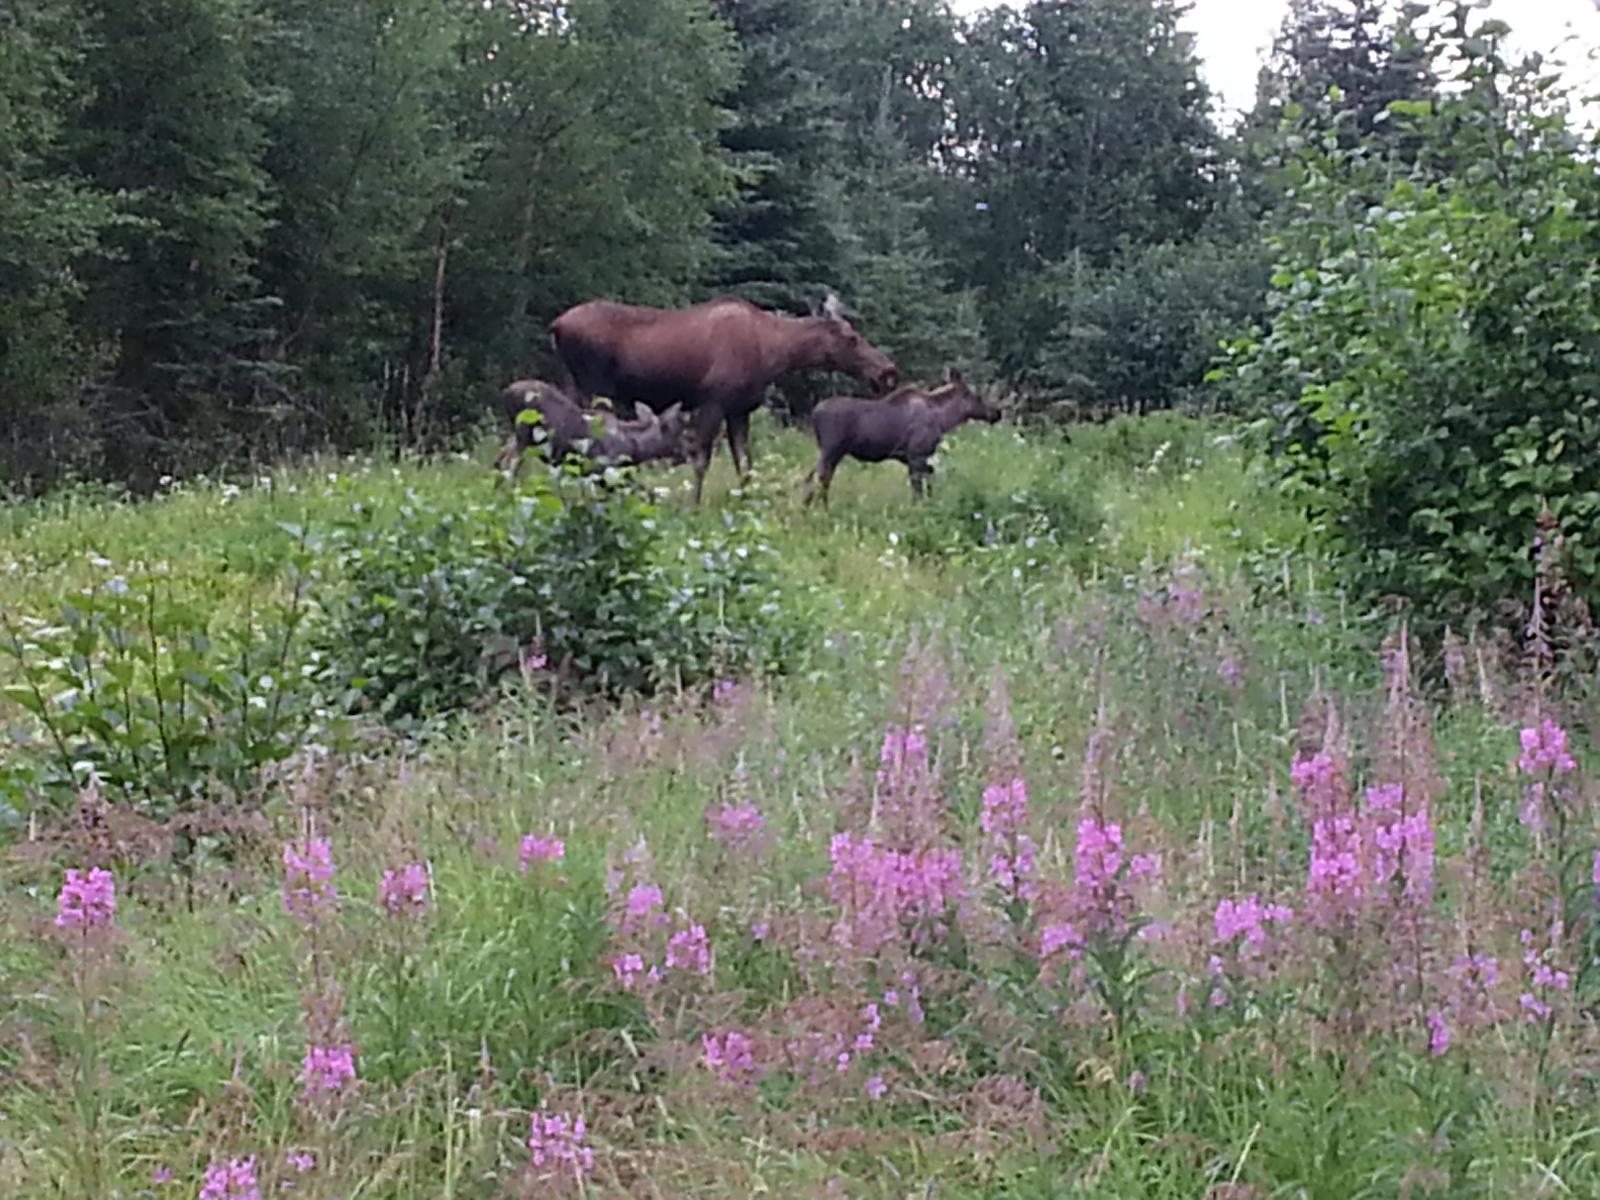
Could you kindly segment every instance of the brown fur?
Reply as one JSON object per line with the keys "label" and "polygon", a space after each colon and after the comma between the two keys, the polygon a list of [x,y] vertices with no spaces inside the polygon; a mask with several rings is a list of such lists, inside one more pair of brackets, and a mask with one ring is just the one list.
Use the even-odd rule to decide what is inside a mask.
{"label": "brown fur", "polygon": [[793,317],[766,311],[738,297],[726,297],[683,309],[670,310],[595,300],[568,309],[551,324],[555,352],[571,379],[573,395],[582,403],[594,395],[607,395],[621,402],[645,402],[658,408],[681,403],[690,423],[686,449],[695,471],[694,502],[699,503],[705,475],[719,430],[725,425],[735,469],[743,479],[750,469],[748,437],[750,415],[760,406],[769,384],[792,371],[830,369],[857,376],[881,394],[898,384],[898,371],[891,359],[865,340],[843,317],[836,297],[829,295],[818,316]]}
{"label": "brown fur", "polygon": [[929,391],[907,386],[880,400],[846,396],[826,398],[812,410],[812,429],[819,448],[819,459],[808,476],[806,502],[809,506],[819,491],[826,505],[831,479],[839,463],[847,456],[865,462],[899,461],[907,465],[914,497],[923,498],[933,470],[930,461],[945,436],[967,420],[978,419],[992,424],[1001,418],[1000,410],[969,387],[958,371],[951,367],[944,385]]}
{"label": "brown fur", "polygon": [[[514,479],[520,475],[526,451],[534,442],[536,427],[544,430],[550,461],[558,464],[574,453],[581,454],[603,466],[627,461],[637,465],[661,459],[681,460],[684,420],[681,408],[676,404],[658,416],[646,405],[639,405],[641,416],[627,421],[606,410],[585,410],[558,386],[541,380],[518,380],[500,392],[500,408],[513,427],[512,437],[496,462],[501,470],[515,454]],[[542,416],[537,425],[518,421],[521,412],[532,409]],[[602,433],[595,437],[593,419],[600,418]]]}

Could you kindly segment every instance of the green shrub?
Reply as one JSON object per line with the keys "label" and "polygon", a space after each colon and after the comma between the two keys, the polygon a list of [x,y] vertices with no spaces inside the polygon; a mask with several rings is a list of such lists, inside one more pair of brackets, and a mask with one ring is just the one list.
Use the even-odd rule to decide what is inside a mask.
{"label": "green shrub", "polygon": [[1275,314],[1270,333],[1237,343],[1224,375],[1257,417],[1256,434],[1277,463],[1284,485],[1334,537],[1360,587],[1369,595],[1398,594],[1434,615],[1462,615],[1531,593],[1535,518],[1548,502],[1571,554],[1566,569],[1582,591],[1600,580],[1600,545],[1593,530],[1600,513],[1600,198],[1592,163],[1562,116],[1548,81],[1527,70],[1509,71],[1468,44],[1463,88],[1438,106],[1398,103],[1391,119],[1413,121],[1428,150],[1413,177],[1391,182],[1394,165],[1340,146],[1336,131],[1304,142],[1293,171],[1293,214],[1276,239]]}
{"label": "green shrub", "polygon": [[0,651],[14,660],[14,681],[4,688],[5,697],[33,718],[29,727],[12,729],[13,748],[0,762],[0,802],[17,812],[40,802],[64,806],[93,770],[104,786],[136,801],[148,817],[164,818],[200,797],[242,799],[261,785],[264,769],[287,758],[305,743],[334,739],[339,727],[323,703],[329,665],[310,643],[310,579],[303,547],[290,569],[289,594],[248,609],[238,619],[222,617],[203,583],[154,572],[138,576],[114,575],[73,595],[53,621],[11,615],[4,620]]}
{"label": "green shrub", "polygon": [[669,538],[660,513],[627,483],[628,474],[613,472],[600,482],[559,475],[559,484],[542,477],[529,496],[489,491],[454,505],[414,497],[392,522],[363,517],[340,530],[336,553],[344,584],[333,607],[324,645],[340,662],[351,706],[400,723],[426,719],[466,706],[524,663],[585,688],[610,694],[651,690],[666,680],[691,681],[717,670],[780,666],[795,646],[797,624],[788,620],[766,561],[771,552],[753,536],[754,525],[735,526],[719,537]]}

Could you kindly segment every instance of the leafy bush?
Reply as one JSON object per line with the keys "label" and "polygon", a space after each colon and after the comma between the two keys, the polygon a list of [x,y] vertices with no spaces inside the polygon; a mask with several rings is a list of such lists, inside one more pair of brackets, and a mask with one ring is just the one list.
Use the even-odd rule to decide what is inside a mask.
{"label": "leafy bush", "polygon": [[309,640],[308,574],[303,553],[291,567],[290,594],[244,612],[240,619],[222,618],[203,586],[157,573],[128,578],[116,574],[71,597],[54,621],[15,616],[5,619],[0,650],[16,663],[16,681],[3,688],[5,697],[33,718],[31,726],[11,730],[14,748],[0,763],[0,801],[19,812],[41,799],[63,806],[92,769],[105,786],[136,800],[147,815],[164,818],[199,797],[240,799],[261,785],[264,769],[287,758],[306,742],[330,738],[338,729],[322,702],[329,666]]}
{"label": "leafy bush", "polygon": [[327,651],[340,659],[352,706],[401,722],[428,718],[469,704],[503,674],[525,665],[606,693],[650,690],[665,679],[692,680],[718,668],[779,664],[794,646],[794,631],[779,620],[784,608],[762,560],[767,551],[740,528],[714,539],[668,541],[657,510],[613,472],[603,481],[540,479],[539,490],[523,497],[487,492],[453,508],[415,497],[391,523],[363,517],[340,531],[337,552],[344,584],[326,634]]}
{"label": "leafy bush", "polygon": [[1238,342],[1225,376],[1258,417],[1256,432],[1277,460],[1283,483],[1333,535],[1366,592],[1404,596],[1437,614],[1479,609],[1530,590],[1535,517],[1548,502],[1571,556],[1567,569],[1582,590],[1600,579],[1600,546],[1592,532],[1600,509],[1600,198],[1593,167],[1565,122],[1551,83],[1527,69],[1507,70],[1468,41],[1463,88],[1438,106],[1397,102],[1391,120],[1413,121],[1429,151],[1412,177],[1390,183],[1392,164],[1340,145],[1337,131],[1302,142],[1293,177],[1293,217],[1275,239],[1274,318],[1270,333]]}

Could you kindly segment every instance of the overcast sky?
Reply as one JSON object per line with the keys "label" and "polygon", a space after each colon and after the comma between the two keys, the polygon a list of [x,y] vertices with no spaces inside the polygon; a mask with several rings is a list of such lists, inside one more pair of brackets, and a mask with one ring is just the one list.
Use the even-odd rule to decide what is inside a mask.
{"label": "overcast sky", "polygon": [[[1225,113],[1251,106],[1262,53],[1269,47],[1288,7],[1288,0],[1196,0],[1185,24],[1194,31],[1208,83],[1219,96]],[[1567,60],[1569,79],[1590,91],[1600,90],[1600,69],[1586,51],[1600,46],[1600,0],[1489,0],[1486,13],[1505,21],[1512,28],[1515,50],[1551,52],[1568,34],[1577,34],[1576,41],[1560,47],[1559,54]],[[958,10],[971,12],[990,5],[983,0],[952,0]]]}

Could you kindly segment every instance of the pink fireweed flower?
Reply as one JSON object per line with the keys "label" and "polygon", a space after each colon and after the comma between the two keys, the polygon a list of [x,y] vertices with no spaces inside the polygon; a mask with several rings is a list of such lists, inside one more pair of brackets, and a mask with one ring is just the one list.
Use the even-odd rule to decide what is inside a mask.
{"label": "pink fireweed flower", "polygon": [[296,1151],[289,1154],[286,1160],[287,1164],[299,1174],[307,1173],[314,1168],[316,1160],[313,1154],[303,1151]]}
{"label": "pink fireweed flower", "polygon": [[764,819],[757,806],[747,801],[739,804],[724,805],[708,813],[713,838],[725,847],[736,850],[750,847],[760,838],[765,826]]}
{"label": "pink fireweed flower", "polygon": [[1119,824],[1100,821],[1094,814],[1087,814],[1080,819],[1074,856],[1075,864],[1075,880],[1079,890],[1090,893],[1102,893],[1113,888],[1122,864],[1122,832]]}
{"label": "pink fireweed flower", "polygon": [[1519,768],[1528,775],[1538,775],[1548,772],[1564,774],[1576,769],[1576,761],[1568,751],[1568,736],[1565,729],[1546,717],[1539,726],[1522,729],[1520,734],[1521,752],[1518,761]]}
{"label": "pink fireweed flower", "polygon": [[1161,875],[1162,859],[1159,853],[1151,854],[1134,854],[1129,861],[1129,879],[1136,881],[1159,882]]}
{"label": "pink fireweed flower", "polygon": [[1330,815],[1314,821],[1307,890],[1323,918],[1352,912],[1358,908],[1365,894],[1365,876],[1361,830],[1355,820],[1347,815]]}
{"label": "pink fireweed flower", "polygon": [[746,1034],[732,1029],[721,1034],[704,1034],[701,1039],[705,1065],[720,1082],[737,1086],[751,1084],[763,1073],[754,1056],[754,1044]]}
{"label": "pink fireweed flower", "polygon": [[623,927],[628,928],[650,922],[658,924],[665,921],[663,894],[658,886],[653,884],[638,884],[630,889],[625,904]]}
{"label": "pink fireweed flower", "polygon": [[1058,922],[1044,926],[1040,932],[1040,943],[1039,956],[1042,961],[1048,961],[1064,951],[1067,959],[1074,960],[1081,958],[1085,944],[1085,940],[1080,929],[1073,922]]}
{"label": "pink fireweed flower", "polygon": [[689,971],[701,975],[707,975],[712,967],[708,939],[703,926],[695,925],[673,935],[668,941],[667,962],[668,967]]}
{"label": "pink fireweed flower", "polygon": [[419,918],[426,913],[428,906],[428,889],[429,879],[426,865],[415,861],[397,871],[385,869],[380,886],[379,895],[381,905],[389,915],[398,918]]}
{"label": "pink fireweed flower", "polygon": [[308,1046],[304,1059],[300,1080],[306,1095],[310,1097],[339,1093],[356,1078],[353,1047],[348,1044]]}
{"label": "pink fireweed flower", "polygon": [[314,925],[337,901],[337,889],[331,882],[334,871],[329,840],[324,838],[308,838],[303,844],[290,842],[283,847],[284,878],[282,895],[286,911],[305,925]]}
{"label": "pink fireweed flower", "polygon": [[207,1166],[197,1200],[260,1200],[260,1193],[255,1170],[255,1160],[252,1156],[241,1159],[232,1159],[225,1162],[214,1160]]}
{"label": "pink fireweed flower", "polygon": [[873,954],[899,937],[942,937],[946,914],[958,903],[962,890],[961,853],[957,850],[897,851],[880,846],[871,839],[843,832],[832,839],[830,849],[833,865],[828,882],[830,893],[842,916],[833,929],[835,940],[864,954]]}
{"label": "pink fireweed flower", "polygon": [[1007,784],[992,784],[983,791],[983,805],[980,822],[983,832],[993,837],[1017,834],[1025,828],[1028,820],[1028,795],[1026,783],[1021,777],[1015,777]]}
{"label": "pink fireweed flower", "polygon": [[68,868],[58,896],[58,911],[54,924],[59,928],[88,931],[111,923],[115,916],[116,904],[114,879],[110,872],[99,868],[91,868],[87,873]]}
{"label": "pink fireweed flower", "polygon": [[887,1091],[887,1085],[881,1075],[873,1075],[867,1079],[864,1085],[864,1089],[869,1097],[874,1100],[881,1099]]}
{"label": "pink fireweed flower", "polygon": [[152,1171],[151,1181],[154,1186],[160,1186],[169,1183],[173,1180],[173,1172],[171,1167],[163,1164],[155,1167]]}
{"label": "pink fireweed flower", "polygon": [[560,838],[540,836],[530,833],[521,838],[519,848],[519,863],[522,873],[526,874],[532,865],[558,862],[564,860],[565,850],[564,842]]}
{"label": "pink fireweed flower", "polygon": [[1444,1014],[1439,1012],[1429,1013],[1427,1020],[1430,1033],[1429,1052],[1432,1057],[1442,1056],[1449,1049],[1452,1039],[1452,1030]]}
{"label": "pink fireweed flower", "polygon": [[1425,907],[1432,899],[1435,847],[1434,833],[1428,808],[1420,803],[1408,813],[1408,798],[1400,784],[1390,784],[1369,788],[1366,793],[1366,817],[1372,840],[1371,875],[1374,886],[1382,888],[1399,879],[1406,901]]}
{"label": "pink fireweed flower", "polygon": [[1028,800],[1026,784],[1022,778],[1014,777],[1009,784],[996,784],[985,788],[980,824],[989,844],[989,876],[1007,899],[1033,900],[1038,889],[1028,881],[1036,868],[1036,843],[1024,832],[1028,819]]}
{"label": "pink fireweed flower", "polygon": [[1520,996],[1519,1003],[1525,1018],[1531,1024],[1550,1016],[1553,1010],[1544,997],[1553,993],[1568,991],[1571,981],[1569,973],[1551,964],[1561,937],[1561,923],[1556,921],[1551,929],[1551,946],[1542,952],[1534,949],[1531,930],[1521,930],[1520,939],[1524,947],[1523,962],[1527,969],[1530,988]]}
{"label": "pink fireweed flower", "polygon": [[1218,904],[1214,914],[1215,941],[1226,944],[1242,936],[1244,949],[1252,953],[1259,951],[1267,944],[1267,923],[1286,924],[1293,919],[1293,911],[1285,906],[1273,904],[1262,905],[1257,894],[1253,893],[1239,900],[1223,898]]}
{"label": "pink fireweed flower", "polygon": [[632,991],[638,990],[659,980],[659,969],[653,966],[647,969],[643,957],[636,953],[624,953],[613,960],[612,965],[613,972],[618,982],[625,990]]}
{"label": "pink fireweed flower", "polygon": [[572,1117],[565,1114],[553,1114],[541,1112],[532,1115],[528,1142],[532,1165],[536,1168],[567,1168],[576,1178],[592,1172],[594,1161],[593,1150],[586,1145],[586,1123],[582,1114]]}

